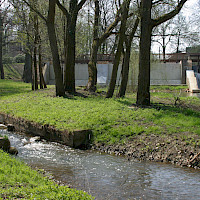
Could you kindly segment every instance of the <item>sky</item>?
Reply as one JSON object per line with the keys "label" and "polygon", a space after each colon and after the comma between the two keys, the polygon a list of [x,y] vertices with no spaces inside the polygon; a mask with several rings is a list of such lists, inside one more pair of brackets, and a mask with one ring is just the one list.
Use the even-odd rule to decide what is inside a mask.
{"label": "sky", "polygon": [[[186,20],[189,22],[190,21],[193,16],[194,18],[195,11],[197,11],[198,7],[197,8],[197,4],[199,0],[188,0],[185,4],[181,11],[186,18]],[[162,47],[157,43],[153,43],[152,45],[152,49],[153,53],[159,53],[159,46]],[[168,45],[166,49],[166,53],[171,53],[176,50],[173,48],[172,50],[171,45]],[[195,28],[194,29],[195,31]]]}
{"label": "sky", "polygon": [[196,7],[197,9],[197,6],[198,0],[188,0],[185,4],[183,10],[186,16],[188,17],[192,15],[195,9]]}

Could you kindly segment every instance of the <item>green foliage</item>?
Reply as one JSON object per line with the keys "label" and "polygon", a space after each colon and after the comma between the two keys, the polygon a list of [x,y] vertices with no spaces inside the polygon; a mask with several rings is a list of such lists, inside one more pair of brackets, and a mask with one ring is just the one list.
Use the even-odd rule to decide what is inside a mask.
{"label": "green foliage", "polygon": [[5,64],[12,64],[13,62],[13,58],[9,56],[5,56],[7,55],[3,56],[2,63]]}
{"label": "green foliage", "polygon": [[[195,111],[190,109],[174,106],[174,97],[173,93],[166,93],[162,92],[158,93],[154,92],[152,96],[153,102],[153,106],[146,108],[142,108],[131,106],[136,102],[136,98],[135,94],[129,94],[126,98],[116,99],[105,99],[104,97],[96,96],[91,96],[87,98],[79,97],[68,98],[54,97],[52,89],[49,90],[33,92],[28,90],[29,85],[28,84],[3,81],[0,81],[0,87],[3,92],[0,101],[0,112],[8,113],[9,114],[42,124],[48,124],[62,130],[87,129],[93,130],[94,136],[94,142],[115,143],[123,143],[140,134],[179,134],[183,133],[200,134],[200,123],[199,119],[200,115],[199,111]],[[192,102],[189,97],[181,97],[181,101],[188,105],[195,101],[200,107],[200,99],[196,98],[192,98]],[[160,100],[170,102],[172,104],[159,104]],[[7,84],[2,88],[2,84]],[[17,90],[13,90],[16,86]]]}
{"label": "green foliage", "polygon": [[44,177],[36,171],[32,169],[22,162],[11,157],[7,154],[0,150],[0,199],[31,199],[46,200],[44,199],[53,200],[57,199],[60,200],[89,200],[94,199],[84,192],[69,188],[65,186],[59,186],[53,182]]}
{"label": "green foliage", "polygon": [[24,63],[25,61],[25,55],[21,54],[17,54],[19,55],[15,56],[14,61],[17,63]]}

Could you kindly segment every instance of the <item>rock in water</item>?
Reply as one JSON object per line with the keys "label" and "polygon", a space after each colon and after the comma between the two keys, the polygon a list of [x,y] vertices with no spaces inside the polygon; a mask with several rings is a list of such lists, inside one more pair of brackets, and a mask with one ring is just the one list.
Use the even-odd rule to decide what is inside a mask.
{"label": "rock in water", "polygon": [[41,140],[40,136],[34,136],[36,137],[31,137],[30,139],[30,143],[37,142],[41,141]]}
{"label": "rock in water", "polygon": [[0,130],[3,129],[7,129],[7,126],[3,125],[5,124],[0,124]]}
{"label": "rock in water", "polygon": [[15,129],[14,125],[10,124],[7,125],[7,130],[11,132],[13,132]]}
{"label": "rock in water", "polygon": [[14,147],[10,147],[9,151],[7,152],[13,155],[17,155],[18,154],[18,150]]}
{"label": "rock in water", "polygon": [[10,143],[9,139],[4,137],[0,137],[0,149],[4,150],[4,151],[8,152],[10,148]]}

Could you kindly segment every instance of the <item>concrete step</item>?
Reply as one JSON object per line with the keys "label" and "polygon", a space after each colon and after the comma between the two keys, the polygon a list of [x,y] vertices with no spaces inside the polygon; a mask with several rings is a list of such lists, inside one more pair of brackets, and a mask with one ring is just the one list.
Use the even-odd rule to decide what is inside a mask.
{"label": "concrete step", "polygon": [[193,93],[200,93],[200,88],[198,86],[197,79],[193,70],[187,70],[186,73],[186,78],[187,84],[189,88],[189,91]]}

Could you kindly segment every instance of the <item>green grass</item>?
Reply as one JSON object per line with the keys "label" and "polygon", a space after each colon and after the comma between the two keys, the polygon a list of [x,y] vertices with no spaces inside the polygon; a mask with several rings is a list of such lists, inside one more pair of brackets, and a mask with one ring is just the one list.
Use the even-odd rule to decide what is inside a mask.
{"label": "green grass", "polygon": [[[4,64],[4,67],[5,79],[11,79],[18,80],[22,79],[22,76],[19,71],[10,64]],[[16,64],[14,65],[18,65],[20,64]]]}
{"label": "green grass", "polygon": [[1,80],[0,78],[0,100],[1,98],[1,97],[5,96],[7,97],[22,93],[26,93],[31,91],[31,86],[30,84],[26,84],[22,82],[14,82],[11,80]]}
{"label": "green grass", "polygon": [[36,171],[32,169],[22,162],[12,157],[0,150],[0,199],[11,199],[9,200],[18,199],[22,199],[47,200],[45,199],[52,200],[56,200],[54,199],[61,200],[88,200],[93,198],[84,192],[69,188],[65,186],[59,186],[52,181],[48,180],[48,178],[44,177]]}
{"label": "green grass", "polygon": [[[108,99],[101,97],[91,96],[87,98],[79,97],[67,98],[53,97],[54,91],[50,90],[31,92],[30,89],[30,85],[8,81],[0,81],[0,87],[3,92],[0,101],[0,112],[6,113],[32,121],[40,123],[42,125],[47,124],[52,125],[61,130],[68,129],[68,130],[83,129],[92,129],[94,134],[93,142],[101,142],[109,144],[120,143],[124,143],[131,139],[136,135],[147,134],[200,134],[200,112],[182,107],[176,107],[173,105],[174,99],[174,94],[170,93],[158,92],[152,93],[152,99],[154,106],[147,108],[132,107],[136,100],[136,94],[129,94],[126,98],[116,99],[118,98]],[[190,97],[183,97],[182,99],[184,103],[190,105]],[[164,99],[172,104],[167,103],[166,105],[157,103]],[[200,100],[197,98],[193,98],[192,103],[195,102],[200,106]]]}

